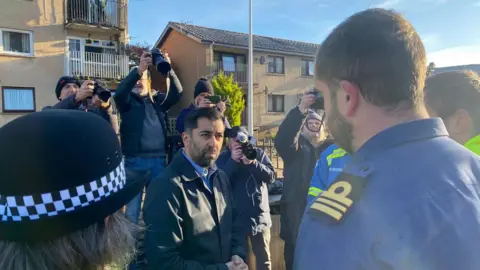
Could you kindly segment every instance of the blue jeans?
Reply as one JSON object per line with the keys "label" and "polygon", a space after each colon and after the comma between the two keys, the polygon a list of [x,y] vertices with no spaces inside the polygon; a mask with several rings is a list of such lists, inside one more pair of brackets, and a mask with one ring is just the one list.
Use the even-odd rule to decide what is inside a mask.
{"label": "blue jeans", "polygon": [[[147,179],[147,185],[154,179],[162,173],[165,168],[166,164],[165,158],[154,158],[132,157],[126,157],[125,160],[125,169],[134,171],[138,170],[143,171],[149,171],[150,173],[149,179]],[[125,212],[127,219],[138,225],[141,211],[141,207],[143,191],[131,200],[126,206],[126,212]]]}

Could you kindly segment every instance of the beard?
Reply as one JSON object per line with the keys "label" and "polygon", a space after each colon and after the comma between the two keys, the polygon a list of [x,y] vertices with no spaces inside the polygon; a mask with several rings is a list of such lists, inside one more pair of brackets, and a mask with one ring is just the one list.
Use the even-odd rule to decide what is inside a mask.
{"label": "beard", "polygon": [[191,159],[198,165],[205,168],[213,165],[218,157],[218,152],[220,151],[215,150],[214,147],[206,146],[202,149],[196,144],[192,140],[192,142],[189,146],[189,154]]}
{"label": "beard", "polygon": [[354,152],[353,145],[353,129],[352,125],[348,122],[344,116],[342,116],[338,109],[336,101],[336,95],[332,90],[331,94],[332,98],[332,108],[327,116],[327,120],[326,125],[335,142],[340,148],[344,149],[347,153],[351,154]]}

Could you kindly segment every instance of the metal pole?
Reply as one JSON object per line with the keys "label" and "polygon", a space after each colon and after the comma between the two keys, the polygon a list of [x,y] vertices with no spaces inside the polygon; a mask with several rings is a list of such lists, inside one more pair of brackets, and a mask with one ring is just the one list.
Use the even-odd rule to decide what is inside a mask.
{"label": "metal pole", "polygon": [[253,46],[252,23],[252,0],[249,0],[249,44],[248,48],[249,52],[248,53],[248,93],[247,97],[248,101],[247,107],[248,125],[248,132],[253,135]]}

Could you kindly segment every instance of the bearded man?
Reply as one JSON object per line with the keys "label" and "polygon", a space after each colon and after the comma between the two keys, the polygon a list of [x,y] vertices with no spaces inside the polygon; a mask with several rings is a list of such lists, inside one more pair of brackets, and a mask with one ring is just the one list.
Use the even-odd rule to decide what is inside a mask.
{"label": "bearded man", "polygon": [[333,30],[321,45],[316,57],[315,80],[316,89],[323,94],[328,127],[337,145],[351,155],[351,160],[330,186],[318,196],[306,210],[300,227],[295,254],[294,269],[302,270],[325,269],[348,269],[473,270],[479,268],[478,243],[480,236],[480,186],[480,158],[450,138],[445,126],[440,118],[429,118],[424,101],[424,88],[427,66],[425,49],[419,36],[412,25],[402,16],[394,11],[381,9],[370,9],[352,15]]}
{"label": "bearded man", "polygon": [[188,114],[185,120],[185,130],[182,134],[182,138],[185,148],[177,153],[172,162],[160,176],[148,186],[147,190],[144,213],[145,223],[148,229],[146,235],[146,248],[147,262],[150,269],[183,269],[187,270],[202,269],[220,270],[249,269],[244,262],[245,254],[242,246],[244,238],[242,231],[241,223],[233,221],[236,217],[230,185],[227,175],[215,166],[223,144],[225,127],[222,119],[222,115],[216,108],[198,108]]}

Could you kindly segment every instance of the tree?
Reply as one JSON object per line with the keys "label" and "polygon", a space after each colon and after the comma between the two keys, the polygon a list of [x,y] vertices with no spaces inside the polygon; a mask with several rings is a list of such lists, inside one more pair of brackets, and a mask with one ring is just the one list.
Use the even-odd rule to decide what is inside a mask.
{"label": "tree", "polygon": [[128,44],[126,47],[126,52],[132,65],[138,65],[140,60],[141,55],[146,51],[150,51],[152,47],[151,45],[150,45],[146,42],[142,43]]}
{"label": "tree", "polygon": [[229,105],[226,110],[225,114],[231,126],[241,126],[241,117],[242,113],[245,108],[245,101],[243,97],[243,92],[241,87],[235,82],[233,78],[233,74],[227,76],[222,72],[221,72],[212,79],[212,85],[214,89],[216,95],[220,95],[223,98],[228,98],[229,102],[228,103]]}
{"label": "tree", "polygon": [[432,75],[433,72],[435,68],[435,64],[434,62],[430,62],[427,68],[427,76]]}

